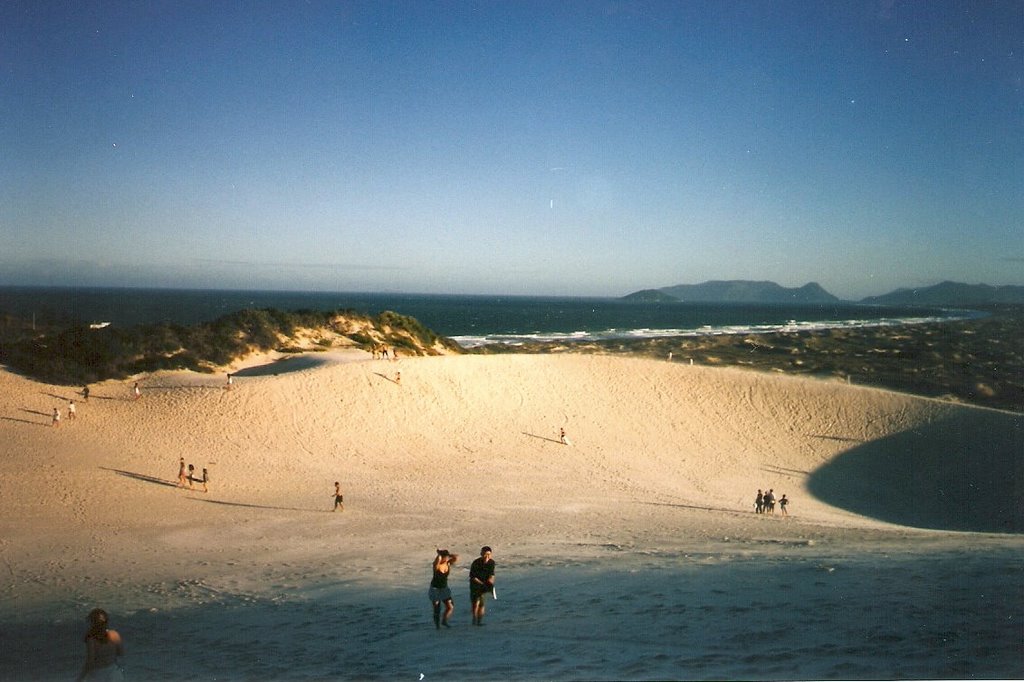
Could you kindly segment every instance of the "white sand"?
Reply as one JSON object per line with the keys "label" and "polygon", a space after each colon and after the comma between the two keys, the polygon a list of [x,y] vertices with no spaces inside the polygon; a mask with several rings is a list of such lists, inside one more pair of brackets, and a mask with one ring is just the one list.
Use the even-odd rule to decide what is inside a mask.
{"label": "white sand", "polygon": [[[126,667],[134,679],[573,679],[727,678],[820,679],[1024,676],[1024,474],[1024,417],[835,383],[608,356],[476,356],[370,361],[366,353],[287,360],[300,372],[243,372],[228,392],[223,377],[168,372],[140,378],[143,399],[130,400],[131,381],[94,384],[87,404],[70,388],[49,386],[0,371],[0,441],[7,473],[0,482],[3,640],[0,679],[69,679],[81,664],[85,613],[104,606],[127,643]],[[453,573],[455,628],[435,632],[426,593],[436,546],[461,554],[461,568]],[[470,626],[466,568],[484,543],[494,547],[499,601],[489,603],[485,628]],[[211,473],[210,493],[175,488],[180,456]],[[789,519],[751,513],[758,487],[791,497]],[[347,510],[332,514],[334,480],[342,481]],[[66,412],[60,428],[49,427],[54,406]],[[70,397],[79,405],[77,421],[65,418]],[[563,427],[574,445],[556,442]]]}

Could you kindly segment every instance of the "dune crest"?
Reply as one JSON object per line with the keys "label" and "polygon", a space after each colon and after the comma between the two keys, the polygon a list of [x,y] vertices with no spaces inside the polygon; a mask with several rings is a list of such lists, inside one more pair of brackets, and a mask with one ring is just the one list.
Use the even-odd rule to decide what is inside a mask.
{"label": "dune crest", "polygon": [[[739,665],[722,650],[711,663],[691,656],[659,657],[636,669],[630,659],[602,660],[601,640],[550,631],[563,617],[635,640],[645,627],[686,629],[694,613],[711,613],[721,599],[689,584],[697,578],[786,606],[804,602],[819,628],[847,637],[820,616],[836,608],[868,608],[878,593],[878,572],[863,562],[892,542],[905,554],[914,540],[921,573],[941,572],[943,581],[970,560],[976,580],[1004,581],[999,570],[987,575],[982,547],[1006,565],[1020,537],[934,533],[950,530],[1021,532],[1021,416],[838,383],[613,356],[502,355],[361,360],[352,351],[274,374],[265,369],[237,377],[229,391],[220,377],[171,372],[140,377],[141,398],[132,398],[132,381],[95,384],[86,404],[75,391],[0,372],[0,431],[12,475],[0,479],[5,511],[0,527],[0,551],[11,580],[0,588],[1,612],[35,632],[78,642],[69,625],[97,602],[125,614],[153,675],[181,664],[159,635],[168,628],[211,653],[211,674],[275,677],[249,660],[253,636],[225,634],[222,622],[234,613],[275,630],[286,612],[318,655],[286,661],[308,676],[394,676],[410,657],[437,672],[448,665],[468,676],[476,669],[471,653],[437,649],[425,594],[434,548],[446,546],[469,560],[483,543],[495,546],[502,580],[495,618],[532,618],[505,638],[491,675],[579,677],[581,660],[605,661],[589,673],[617,677],[754,677],[779,653],[778,639]],[[860,669],[866,677],[882,674],[874,641],[840,655],[825,642],[810,662],[796,652],[780,676],[829,678]],[[80,654],[43,652],[45,638],[17,635],[10,648],[24,658],[0,662],[0,677],[66,677]],[[974,614],[963,627],[1000,642],[1020,637],[1003,604],[976,604],[973,590],[954,593],[953,611]],[[788,494],[790,519],[752,514],[758,488]],[[820,592],[839,561],[859,565],[838,606]],[[723,602],[715,624],[724,633],[748,633],[747,605]],[[210,474],[209,493],[176,487],[180,457]],[[336,602],[364,615],[347,626],[344,642],[316,639],[333,628]],[[627,609],[635,575],[652,575],[647,599],[667,610]],[[944,668],[922,651],[920,676],[964,674],[962,655]],[[755,557],[774,571],[796,571],[796,578],[773,585],[750,566]],[[77,401],[77,419],[50,426],[51,411]],[[900,600],[932,599],[922,580],[900,592]],[[346,510],[333,514],[334,481],[341,481]],[[380,602],[404,616],[397,624],[376,616]],[[658,652],[666,644],[640,634],[637,649]],[[945,593],[935,619],[936,633],[947,631]],[[46,657],[53,675],[35,675],[38,657]],[[805,635],[794,635],[790,650],[807,652]],[[991,670],[1005,674],[1014,664],[1003,656]],[[468,604],[459,590],[456,615]]]}

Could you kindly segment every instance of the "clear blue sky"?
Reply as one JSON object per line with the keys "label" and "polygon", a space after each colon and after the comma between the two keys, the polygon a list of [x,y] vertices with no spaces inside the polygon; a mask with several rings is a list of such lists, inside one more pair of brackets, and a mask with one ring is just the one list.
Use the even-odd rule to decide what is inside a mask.
{"label": "clear blue sky", "polygon": [[0,5],[0,284],[103,285],[618,296],[638,289],[717,279],[766,279],[791,287],[815,280],[839,297],[854,298],[947,280],[1024,285],[1024,2],[962,2],[769,2],[303,2],[5,0]]}

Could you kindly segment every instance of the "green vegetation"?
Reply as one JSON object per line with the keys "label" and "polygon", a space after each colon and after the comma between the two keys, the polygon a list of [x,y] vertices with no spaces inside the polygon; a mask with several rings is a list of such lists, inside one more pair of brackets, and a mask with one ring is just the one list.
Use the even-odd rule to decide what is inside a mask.
{"label": "green vegetation", "polygon": [[330,312],[306,310],[287,312],[274,309],[246,309],[222,317],[211,322],[188,327],[174,324],[142,325],[123,329],[114,327],[95,329],[82,325],[63,327],[55,325],[39,329],[6,315],[0,335],[0,362],[31,377],[54,383],[73,384],[125,378],[143,372],[184,369],[201,372],[210,372],[250,353],[274,350],[296,352],[307,350],[293,340],[299,330],[312,330],[311,350],[322,350],[334,346],[334,339],[344,339],[346,345],[367,348],[380,344],[401,347],[408,354],[433,354],[439,346],[450,352],[460,352],[461,348],[451,340],[439,336],[413,318],[388,311],[374,317],[348,310]]}

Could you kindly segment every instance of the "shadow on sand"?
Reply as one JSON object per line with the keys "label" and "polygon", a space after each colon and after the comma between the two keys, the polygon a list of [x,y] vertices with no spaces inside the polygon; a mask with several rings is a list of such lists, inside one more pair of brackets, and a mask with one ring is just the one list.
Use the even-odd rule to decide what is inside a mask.
{"label": "shadow on sand", "polygon": [[171,487],[178,487],[175,482],[144,474],[122,470],[115,469],[104,467],[99,467],[101,470],[110,471],[122,476],[145,482]]}
{"label": "shadow on sand", "polygon": [[522,432],[522,434],[528,437],[535,438],[541,440],[548,441],[556,444],[563,445],[559,439],[555,438],[551,438],[535,434],[528,432]]}
{"label": "shadow on sand", "polygon": [[327,364],[328,360],[322,358],[306,355],[301,355],[296,357],[289,357],[270,363],[247,368],[232,373],[232,377],[250,377],[271,376],[315,368]]}
{"label": "shadow on sand", "polygon": [[195,501],[210,504],[235,507],[285,511],[306,512],[321,513],[332,513],[331,509],[316,509],[285,507],[247,503],[230,502],[219,500],[191,498]]}
{"label": "shadow on sand", "polygon": [[41,426],[49,428],[51,426],[49,422],[43,423],[44,422],[33,421],[25,419],[21,419],[13,417],[0,417],[0,420],[8,421],[27,424],[38,426]]}
{"label": "shadow on sand", "polygon": [[1024,533],[1024,426],[1024,415],[964,408],[941,420],[851,448],[812,473],[808,481],[809,492],[828,504],[889,523],[938,530],[1008,533]]}

